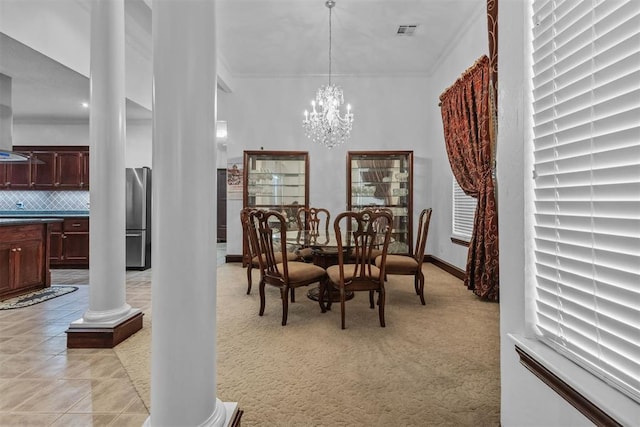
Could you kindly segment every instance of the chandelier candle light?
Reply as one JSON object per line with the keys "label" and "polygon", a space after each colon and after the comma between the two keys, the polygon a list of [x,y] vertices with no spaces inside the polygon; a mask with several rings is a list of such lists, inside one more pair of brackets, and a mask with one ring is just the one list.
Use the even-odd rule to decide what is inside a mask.
{"label": "chandelier candle light", "polygon": [[335,0],[328,0],[324,3],[329,10],[329,81],[328,85],[324,85],[318,89],[315,100],[311,101],[312,112],[305,110],[304,115],[303,126],[307,137],[317,143],[321,143],[330,149],[335,146],[342,144],[349,138],[353,122],[353,114],[351,111],[351,106],[347,103],[346,112],[342,117],[339,110],[344,101],[343,92],[341,88],[331,83],[331,12],[335,4]]}

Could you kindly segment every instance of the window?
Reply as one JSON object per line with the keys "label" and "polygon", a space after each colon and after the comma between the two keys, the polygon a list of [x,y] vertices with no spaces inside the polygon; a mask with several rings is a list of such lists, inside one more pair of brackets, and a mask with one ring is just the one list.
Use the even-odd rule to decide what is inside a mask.
{"label": "window", "polygon": [[475,211],[476,209],[477,200],[474,198],[465,194],[458,184],[455,178],[453,178],[453,185],[452,189],[453,193],[452,226],[452,238],[460,240],[468,243],[471,239],[473,231]]}
{"label": "window", "polygon": [[542,341],[634,399],[640,402],[640,234],[640,2],[636,0],[622,1],[590,0],[586,1],[533,0],[533,104],[534,188],[533,192],[534,220],[536,332]]}

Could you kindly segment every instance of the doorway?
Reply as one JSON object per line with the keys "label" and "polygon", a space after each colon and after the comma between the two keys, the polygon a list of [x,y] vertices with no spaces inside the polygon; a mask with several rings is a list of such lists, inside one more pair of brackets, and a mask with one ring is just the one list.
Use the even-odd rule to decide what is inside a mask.
{"label": "doorway", "polygon": [[217,242],[222,243],[227,241],[227,188],[226,169],[217,169]]}

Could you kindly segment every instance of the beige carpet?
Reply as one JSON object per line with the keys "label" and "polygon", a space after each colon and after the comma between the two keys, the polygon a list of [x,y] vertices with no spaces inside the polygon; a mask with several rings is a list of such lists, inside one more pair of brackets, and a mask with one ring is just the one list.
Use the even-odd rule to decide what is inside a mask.
{"label": "beige carpet", "polygon": [[[481,301],[456,278],[430,264],[423,266],[427,280],[425,291],[427,305],[423,307],[413,289],[412,277],[390,276],[387,286],[386,329],[379,326],[377,310],[368,309],[368,293],[358,293],[354,299],[347,302],[347,330],[340,330],[340,306],[335,303],[331,312],[321,314],[317,303],[306,298],[306,288],[298,289],[297,303],[291,304],[287,326],[281,327],[281,305],[276,288],[267,288],[267,305],[264,317],[258,317],[259,301],[257,290],[246,296],[246,274],[239,264],[226,264],[218,268],[217,396],[224,401],[237,401],[244,412],[242,427],[262,426],[499,426],[500,399],[499,362],[499,304]],[[143,400],[149,407],[151,316],[147,312],[144,328],[115,349]]]}

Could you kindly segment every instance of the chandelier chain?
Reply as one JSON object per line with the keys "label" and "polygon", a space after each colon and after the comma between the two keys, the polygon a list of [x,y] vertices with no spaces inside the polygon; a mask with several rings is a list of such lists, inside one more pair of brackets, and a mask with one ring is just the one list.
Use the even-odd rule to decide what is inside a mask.
{"label": "chandelier chain", "polygon": [[329,8],[329,85],[331,85],[332,60],[332,8]]}

